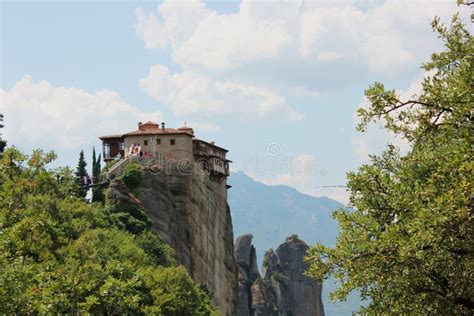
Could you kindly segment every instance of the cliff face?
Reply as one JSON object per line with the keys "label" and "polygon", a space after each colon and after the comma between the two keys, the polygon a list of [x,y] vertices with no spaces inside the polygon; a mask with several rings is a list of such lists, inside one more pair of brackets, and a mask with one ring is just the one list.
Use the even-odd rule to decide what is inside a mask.
{"label": "cliff face", "polygon": [[295,236],[291,236],[273,252],[272,248],[265,254],[262,277],[256,275],[249,272],[252,270],[255,248],[251,245],[252,235],[243,235],[236,240],[235,247],[235,255],[239,270],[239,298],[237,316],[276,315],[324,316],[324,311],[321,296],[322,286],[314,280],[307,277],[303,274],[309,266],[302,260],[309,247]]}
{"label": "cliff face", "polygon": [[175,167],[168,166],[166,172],[156,172],[158,168],[146,168],[142,182],[133,194],[152,221],[152,229],[160,235],[163,241],[167,243],[176,250],[178,262],[186,268],[196,283],[204,286],[212,295],[213,303],[223,315],[234,315],[237,302],[237,267],[235,263],[233,252],[233,235],[230,211],[227,203],[225,183],[210,180],[209,175],[204,172],[179,170]]}
{"label": "cliff face", "polygon": [[251,286],[260,276],[257,265],[256,254],[255,248],[252,244],[252,234],[247,234],[237,238],[234,249],[238,270],[238,296],[237,315],[242,316],[250,316],[250,311],[249,307],[252,303]]}

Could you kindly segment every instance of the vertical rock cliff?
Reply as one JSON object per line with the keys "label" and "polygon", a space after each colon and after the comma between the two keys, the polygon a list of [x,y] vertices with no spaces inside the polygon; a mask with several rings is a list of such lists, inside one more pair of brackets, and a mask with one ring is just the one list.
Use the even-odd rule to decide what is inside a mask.
{"label": "vertical rock cliff", "polygon": [[235,241],[235,255],[238,266],[239,282],[239,299],[237,312],[238,316],[296,315],[301,316],[324,316],[324,311],[321,296],[322,288],[321,284],[303,274],[309,268],[303,260],[305,253],[309,247],[295,235],[288,237],[285,242],[278,247],[276,251],[270,249],[265,255],[262,272],[263,276],[259,275],[256,270],[255,248],[251,245],[252,235],[242,235]]}
{"label": "vertical rock cliff", "polygon": [[252,243],[252,234],[246,234],[237,238],[234,249],[238,270],[238,294],[237,315],[242,316],[250,316],[250,311],[249,307],[252,301],[251,288],[252,285],[260,276],[257,265],[256,255],[256,251]]}
{"label": "vertical rock cliff", "polygon": [[[117,180],[112,181],[108,196],[130,196],[131,202],[140,203],[140,208],[144,210],[152,220],[152,229],[160,235],[163,241],[167,243],[176,250],[178,263],[184,265],[196,283],[203,285],[211,293],[213,302],[222,315],[235,315],[237,300],[237,268],[234,258],[232,225],[230,212],[227,202],[225,183],[211,180],[208,173],[188,168],[180,168],[168,165],[165,171],[156,166],[145,168],[142,182],[132,195],[128,192],[114,193],[114,184]],[[124,187],[116,184],[115,190],[120,187],[124,191]]]}

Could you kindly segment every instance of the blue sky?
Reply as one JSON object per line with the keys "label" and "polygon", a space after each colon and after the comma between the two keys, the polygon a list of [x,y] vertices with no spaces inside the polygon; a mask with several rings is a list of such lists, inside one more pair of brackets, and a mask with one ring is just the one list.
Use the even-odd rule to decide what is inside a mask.
{"label": "blue sky", "polygon": [[319,186],[345,183],[345,173],[365,162],[368,153],[380,151],[387,142],[394,142],[403,148],[406,144],[375,127],[363,136],[354,130],[356,109],[363,104],[363,91],[371,83],[379,81],[407,96],[417,92],[423,75],[420,66],[441,45],[428,24],[431,18],[439,14],[445,22],[458,8],[454,1],[300,1],[282,2],[228,1],[134,2],[130,1],[72,2],[1,2],[0,111],[5,114],[6,126],[4,136],[11,143],[25,151],[35,148],[54,149],[59,155],[58,165],[75,165],[81,147],[89,154],[93,145],[100,148],[97,137],[104,134],[132,131],[139,120],[165,121],[168,126],[181,126],[185,120],[196,130],[198,137],[215,142],[229,149],[234,169],[245,171],[255,178],[268,184],[286,184],[313,195],[327,195],[342,201],[346,199],[345,189],[324,189]]}

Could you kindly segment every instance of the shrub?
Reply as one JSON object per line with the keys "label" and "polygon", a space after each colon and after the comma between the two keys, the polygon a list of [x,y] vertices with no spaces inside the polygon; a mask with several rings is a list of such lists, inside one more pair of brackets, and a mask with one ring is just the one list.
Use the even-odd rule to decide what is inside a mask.
{"label": "shrub", "polygon": [[281,283],[285,283],[285,285],[288,281],[288,277],[282,273],[280,272],[274,272],[273,275],[272,275],[275,280]]}
{"label": "shrub", "polygon": [[142,181],[143,179],[143,172],[139,163],[129,163],[131,164],[127,165],[121,177],[121,179],[130,190],[132,190],[138,187]]}

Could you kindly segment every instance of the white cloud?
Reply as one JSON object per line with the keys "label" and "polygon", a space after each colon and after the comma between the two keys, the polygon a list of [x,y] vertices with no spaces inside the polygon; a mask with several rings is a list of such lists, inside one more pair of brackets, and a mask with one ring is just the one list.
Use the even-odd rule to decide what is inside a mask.
{"label": "white cloud", "polygon": [[144,41],[146,48],[158,50],[163,48],[167,46],[168,42],[168,36],[165,31],[162,24],[158,19],[153,13],[146,13],[143,9],[139,8],[135,10],[135,12],[138,21],[135,26],[135,30],[138,36]]}
{"label": "white cloud", "polygon": [[277,173],[274,177],[262,178],[262,182],[271,185],[284,184],[298,189],[302,192],[306,191],[311,185],[317,172],[316,167],[317,167],[316,163],[317,161],[315,155],[305,154],[300,154],[298,156],[282,160],[279,164],[281,167],[274,171]]}
{"label": "white cloud", "polygon": [[302,86],[294,86],[289,89],[288,92],[295,96],[311,98],[316,98],[320,96],[320,92],[313,89],[310,89],[306,87]]}
{"label": "white cloud", "polygon": [[145,43],[147,48],[154,49],[160,49],[170,45],[174,48],[179,47],[197,27],[200,22],[212,13],[206,9],[204,4],[199,1],[192,0],[186,1],[166,1],[158,6],[159,18],[153,12],[147,13],[141,8],[137,8],[135,11],[137,22],[135,26],[135,30],[137,34]]}
{"label": "white cloud", "polygon": [[213,13],[206,15],[193,32],[174,52],[174,58],[177,63],[183,65],[197,65],[213,69],[222,69],[233,68],[247,61],[276,58],[284,47],[292,42],[287,16],[289,15],[286,10],[297,12],[297,7],[291,3],[283,4],[279,3],[272,7],[271,11],[264,10],[261,4],[245,1],[241,4],[239,13],[220,15]]}
{"label": "white cloud", "polygon": [[317,173],[316,157],[314,155],[306,154],[302,154],[294,157],[275,157],[271,156],[272,159],[264,162],[269,166],[259,165],[255,173],[248,170],[244,171],[248,173],[255,179],[267,185],[286,185],[295,188],[301,192],[309,194],[313,191],[315,177]]}
{"label": "white cloud", "polygon": [[317,55],[317,60],[323,62],[328,62],[333,61],[344,58],[345,55],[341,53],[331,52],[322,52]]}
{"label": "white cloud", "polygon": [[390,0],[370,5],[368,10],[361,9],[356,2],[336,2],[332,3],[304,1],[266,2],[242,0],[238,12],[230,14],[219,14],[197,1],[187,2],[165,1],[158,6],[158,10],[147,14],[138,8],[136,30],[138,35],[144,40],[147,47],[154,48],[164,47],[164,42],[171,43],[173,60],[184,68],[197,67],[209,70],[229,70],[262,60],[272,60],[276,63],[338,62],[341,58],[357,65],[363,64],[370,71],[381,74],[389,71],[399,72],[418,64],[430,54],[439,42],[432,33],[429,22],[436,14],[448,19],[458,8],[452,0],[430,2],[409,0]]}
{"label": "white cloud", "polygon": [[226,81],[214,81],[207,77],[191,71],[186,71],[172,75],[167,67],[160,65],[156,65],[151,68],[148,76],[140,81],[141,88],[148,94],[155,99],[170,107],[177,116],[209,117],[220,117],[227,116],[247,118],[255,117],[260,118],[281,118],[293,120],[298,120],[304,118],[301,114],[288,107],[284,98],[269,90],[249,85]]}
{"label": "white cloud", "polygon": [[10,90],[0,90],[0,112],[5,114],[6,120],[5,137],[9,143],[24,148],[54,148],[58,150],[77,150],[84,146],[96,143],[98,136],[119,133],[135,129],[135,122],[153,120],[160,121],[164,118],[160,112],[144,112],[124,101],[117,92],[108,90],[90,92],[77,88],[71,88],[53,85],[47,81],[34,82],[31,76],[25,76],[13,85]]}
{"label": "white cloud", "polygon": [[344,204],[348,203],[349,194],[345,188],[332,187],[330,188],[323,188],[317,184],[318,177],[324,174],[318,167],[316,156],[309,154],[302,154],[291,158],[281,159],[276,158],[277,162],[269,165],[276,166],[275,170],[256,170],[256,172],[252,172],[245,170],[252,178],[267,185],[285,185],[294,188],[302,193],[317,197],[326,196]]}
{"label": "white cloud", "polygon": [[200,132],[212,132],[219,131],[220,129],[220,127],[214,124],[210,123],[203,122],[197,121],[193,121],[187,126],[192,126],[194,130],[196,130]]}
{"label": "white cloud", "polygon": [[[410,148],[409,143],[401,137],[383,128],[384,120],[376,123],[370,123],[365,132],[357,134],[351,138],[351,142],[354,148],[355,154],[357,159],[362,162],[367,162],[369,154],[379,154],[389,143],[398,147],[401,151],[401,153],[406,153]],[[423,78],[419,78],[412,83],[405,91],[396,91],[397,94],[400,100],[414,99],[422,90],[422,86]],[[353,120],[354,126],[358,124],[360,120],[356,112],[353,115]],[[366,108],[369,106],[368,100],[364,98],[359,107]],[[427,73],[426,76],[431,75]]]}

